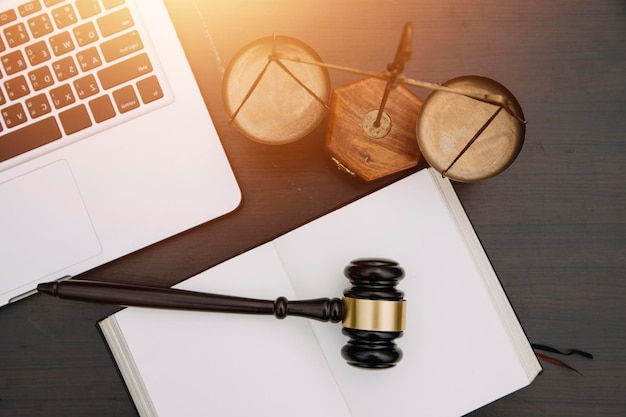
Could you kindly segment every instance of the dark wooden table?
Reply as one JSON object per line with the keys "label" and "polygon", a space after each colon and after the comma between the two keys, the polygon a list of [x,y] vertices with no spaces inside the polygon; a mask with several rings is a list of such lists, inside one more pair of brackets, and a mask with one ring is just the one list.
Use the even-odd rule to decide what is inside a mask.
{"label": "dark wooden table", "polygon": [[[620,0],[492,1],[443,0],[438,2],[349,0],[254,0],[223,2],[169,0],[199,82],[243,191],[243,205],[235,212],[84,274],[85,278],[169,286],[388,183],[395,177],[364,184],[337,171],[323,149],[324,125],[299,142],[276,147],[260,145],[245,138],[227,123],[220,95],[222,70],[237,50],[252,40],[274,33],[296,37],[311,45],[327,62],[379,71],[392,59],[403,23],[414,23],[413,55],[405,74],[419,80],[442,82],[460,75],[479,74],[500,81],[517,96],[529,121],[524,148],[515,163],[504,174],[477,184],[455,184],[456,189],[531,341],[561,348],[575,347],[592,352],[596,359],[567,358],[582,374],[545,364],[545,371],[531,386],[471,414],[475,416],[626,416],[626,213],[626,3]],[[61,301],[38,295],[0,309],[0,416],[131,416],[137,413],[95,324],[117,308]],[[355,80],[355,76],[331,71],[333,88]],[[424,99],[429,91],[414,89]]]}

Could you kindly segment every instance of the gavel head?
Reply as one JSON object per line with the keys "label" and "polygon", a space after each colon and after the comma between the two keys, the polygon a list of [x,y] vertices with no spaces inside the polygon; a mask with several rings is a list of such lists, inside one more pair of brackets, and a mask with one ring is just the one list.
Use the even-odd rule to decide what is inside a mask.
{"label": "gavel head", "polygon": [[350,365],[362,368],[381,369],[393,367],[402,357],[402,352],[396,345],[394,340],[402,336],[404,328],[405,307],[404,294],[395,288],[396,284],[404,277],[404,270],[394,261],[382,259],[360,259],[352,261],[344,270],[344,275],[352,282],[352,287],[345,290],[343,299],[344,307],[343,328],[342,333],[350,337],[350,341],[341,349],[342,356]]}

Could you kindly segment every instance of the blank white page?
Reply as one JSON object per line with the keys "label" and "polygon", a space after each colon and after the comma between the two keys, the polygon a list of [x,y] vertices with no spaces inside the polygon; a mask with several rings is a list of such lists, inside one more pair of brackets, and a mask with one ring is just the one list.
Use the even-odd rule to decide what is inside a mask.
{"label": "blank white page", "polygon": [[[188,312],[128,308],[115,315],[139,374],[154,407],[160,417],[224,416],[283,415],[316,417],[321,415],[348,416],[348,411],[312,331],[308,320],[294,317],[279,320],[271,316],[251,316],[216,313]],[[268,299],[274,299],[281,295],[294,299],[294,294],[271,244],[266,244],[217,266],[182,283],[179,287],[190,290]]]}
{"label": "blank white page", "polygon": [[[396,260],[405,270],[406,276],[397,287],[405,292],[407,303],[406,332],[396,342],[405,354],[403,360],[392,370],[366,371],[347,366],[338,352],[348,339],[337,330],[314,322],[313,326],[353,416],[405,415],[460,416],[495,400],[530,383],[485,283],[502,289],[494,273],[483,276],[454,218],[449,211],[429,171],[423,170],[276,239],[275,244],[298,297],[313,297],[325,292],[339,295],[351,284],[343,275],[343,269],[353,258],[380,257]],[[502,313],[509,315],[521,332],[512,309]],[[477,261],[489,264],[481,250],[483,258]],[[537,373],[541,369],[535,359]]]}

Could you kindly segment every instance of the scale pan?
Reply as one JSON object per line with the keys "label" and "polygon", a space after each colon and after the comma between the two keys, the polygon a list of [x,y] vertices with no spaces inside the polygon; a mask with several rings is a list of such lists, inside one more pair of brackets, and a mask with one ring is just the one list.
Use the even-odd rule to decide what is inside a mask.
{"label": "scale pan", "polygon": [[515,160],[523,145],[525,130],[524,118],[521,107],[510,91],[496,81],[481,76],[463,76],[442,84],[457,90],[480,94],[494,94],[504,96],[511,104],[511,110],[518,116],[517,118],[505,110],[500,111],[476,138],[474,142],[469,143],[500,107],[480,101],[462,95],[444,91],[434,91],[425,100],[417,120],[416,134],[419,148],[427,162],[434,168],[450,179],[462,182],[472,182],[492,177],[503,171]]}
{"label": "scale pan", "polygon": [[[246,136],[255,141],[266,144],[285,144],[301,138],[311,132],[325,116],[331,91],[329,74],[326,68],[304,63],[294,62],[290,58],[321,62],[321,58],[313,49],[303,42],[293,38],[282,36],[272,36],[257,40],[241,49],[230,62],[225,72],[222,93],[225,107],[233,125]],[[288,56],[290,60],[275,59],[277,55]]]}

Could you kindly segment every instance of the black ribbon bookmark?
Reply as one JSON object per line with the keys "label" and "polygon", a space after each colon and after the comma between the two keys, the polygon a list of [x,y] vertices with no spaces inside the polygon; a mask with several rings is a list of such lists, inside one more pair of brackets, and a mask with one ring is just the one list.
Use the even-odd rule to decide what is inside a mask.
{"label": "black ribbon bookmark", "polygon": [[539,344],[531,344],[535,352],[538,359],[551,363],[555,365],[569,369],[581,375],[583,374],[576,369],[564,362],[558,359],[537,352],[538,350],[565,356],[578,355],[588,359],[593,359],[593,355],[587,352],[578,349],[574,349],[560,350],[547,345]]}

